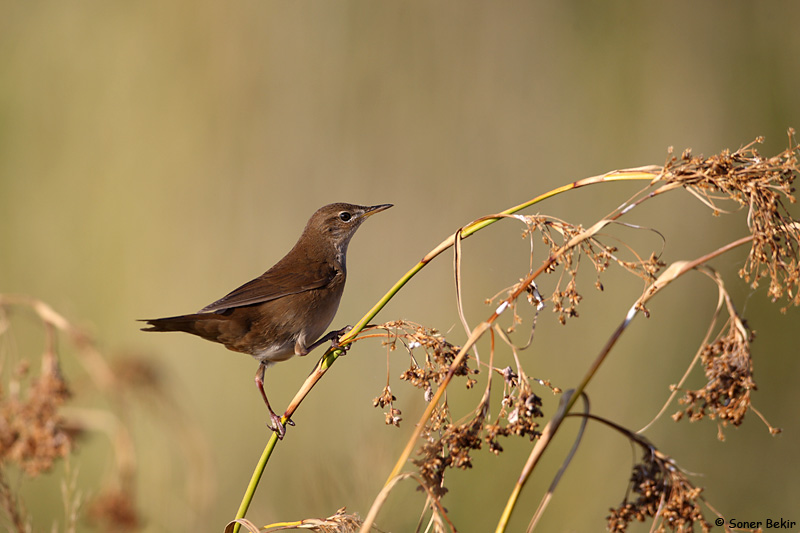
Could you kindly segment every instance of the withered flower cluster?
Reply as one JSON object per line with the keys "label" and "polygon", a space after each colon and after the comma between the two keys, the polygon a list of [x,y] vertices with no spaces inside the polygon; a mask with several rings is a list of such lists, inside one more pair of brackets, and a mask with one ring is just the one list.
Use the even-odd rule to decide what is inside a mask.
{"label": "withered flower cluster", "polygon": [[678,401],[687,407],[673,415],[674,420],[680,420],[685,414],[692,422],[707,417],[713,420],[718,418],[722,425],[732,424],[736,427],[740,425],[751,403],[751,392],[757,389],[753,376],[753,366],[750,349],[753,335],[742,321],[735,317],[729,321],[727,333],[704,347],[701,353],[701,361],[704,366],[707,384],[699,390],[690,390]]}
{"label": "withered flower cluster", "polygon": [[[414,348],[423,348],[425,355],[425,362],[421,365],[412,355],[410,368],[399,377],[403,380],[410,382],[413,386],[425,390],[431,389],[433,384],[437,385],[441,384],[450,370],[451,366],[460,350],[460,347],[450,343],[436,330],[405,321],[388,322],[384,327],[393,328],[397,332],[398,328],[406,328],[403,337],[410,353]],[[477,370],[469,368],[468,363],[470,359],[468,355],[453,371],[455,377],[467,377],[466,387],[470,388],[477,382],[469,375],[478,374]]]}
{"label": "withered flower cluster", "polygon": [[468,420],[460,424],[452,423],[449,416],[449,410],[445,404],[437,408],[422,436],[425,441],[420,448],[418,457],[412,461],[419,469],[419,473],[429,490],[439,498],[448,491],[444,484],[444,473],[449,468],[467,469],[472,467],[471,453],[482,448],[484,442],[488,444],[490,451],[496,454],[504,451],[497,438],[514,435],[525,436],[532,440],[540,436],[536,419],[545,416],[541,410],[541,398],[531,392],[526,384],[512,393],[504,394],[503,407],[497,420],[492,423],[488,422],[490,406],[485,398]]}
{"label": "withered flower cluster", "polygon": [[[385,330],[386,339],[383,343],[390,352],[397,349],[398,343],[406,349],[410,356],[410,368],[401,374],[400,379],[409,382],[415,387],[423,390],[426,402],[431,400],[433,388],[442,383],[461,348],[448,342],[437,330],[404,320],[396,320],[368,329]],[[398,426],[402,419],[400,410],[394,407],[393,403],[396,399],[388,382],[380,396],[373,399],[374,407],[389,408],[386,412],[386,424]],[[466,357],[454,370],[454,377],[467,377],[466,388],[472,388],[476,382],[471,376],[479,372],[468,367],[469,357]],[[419,361],[415,355],[417,347],[424,351],[424,360]]]}
{"label": "withered flower cluster", "polygon": [[[444,380],[461,348],[448,342],[437,330],[404,320],[396,320],[367,329],[386,331],[383,343],[390,352],[397,349],[398,343],[405,348],[410,356],[410,367],[399,376],[401,380],[409,382],[415,387],[424,391],[426,401],[430,401],[432,388],[441,384]],[[456,367],[453,372],[455,377],[467,377],[466,386],[469,390],[476,382],[471,376],[479,372],[469,367],[470,356],[466,356]],[[387,384],[380,396],[373,400],[373,406],[382,408],[390,405],[397,399],[392,393],[391,387]],[[424,353],[424,360],[418,360],[418,355],[417,347]],[[387,424],[394,424],[387,416]],[[401,414],[398,409],[396,415]]]}
{"label": "withered flower cluster", "polygon": [[538,431],[539,424],[534,419],[544,417],[541,398],[532,392],[527,379],[521,379],[509,366],[502,371],[504,378],[504,390],[501,410],[497,419],[494,423],[485,425],[486,435],[485,439],[488,443],[491,451],[496,454],[502,452],[503,448],[498,441],[498,437],[517,436],[526,436],[533,440],[542,434]]}
{"label": "withered flower cluster", "polygon": [[634,466],[629,488],[636,496],[635,501],[628,501],[630,493],[618,508],[612,509],[608,518],[608,530],[614,532],[624,532],[633,520],[643,522],[648,519],[660,519],[657,528],[651,530],[662,533],[668,530],[690,533],[695,531],[694,526],[699,525],[703,532],[710,532],[711,526],[705,519],[699,507],[702,489],[693,486],[682,472],[677,468],[672,460],[651,446],[643,446],[644,452],[642,461]]}
{"label": "withered flower cluster", "polygon": [[[504,385],[502,405],[495,421],[491,422],[489,396],[485,394],[474,411],[463,422],[457,423],[452,420],[447,402],[443,401],[434,408],[433,414],[422,432],[423,443],[420,448],[418,457],[412,461],[418,467],[420,476],[431,494],[441,498],[447,491],[444,482],[444,474],[448,468],[468,469],[472,466],[472,452],[481,449],[485,442],[493,453],[498,454],[503,450],[498,438],[514,435],[528,437],[531,441],[540,435],[536,419],[543,416],[541,398],[533,393],[525,375],[521,379],[510,367],[503,370],[495,369],[495,373],[502,374]],[[449,371],[460,348],[448,342],[437,332],[407,321],[393,321],[377,327],[386,330],[387,339],[383,342],[392,350],[400,343],[411,355],[411,367],[400,375],[401,379],[424,391],[426,401],[431,401],[434,388],[439,386]],[[388,383],[381,395],[373,400],[374,405],[390,409],[386,414],[387,424],[399,425],[400,411],[392,406],[396,399]],[[455,376],[466,377],[466,387],[471,389],[475,382],[470,376],[478,372],[468,367],[469,357],[453,369]],[[424,357],[416,352],[419,348],[424,351]]]}
{"label": "withered flower cluster", "polygon": [[595,287],[601,291],[605,288],[600,280],[601,276],[613,262],[644,280],[653,281],[664,264],[655,254],[651,254],[647,259],[637,258],[633,261],[625,260],[617,256],[618,249],[599,240],[595,234],[579,225],[575,225],[554,218],[541,215],[524,216],[528,227],[522,237],[538,232],[552,262],[544,269],[547,275],[562,270],[552,294],[548,299],[552,304],[553,312],[558,314],[558,319],[561,324],[565,324],[568,318],[575,318],[579,316],[577,308],[583,298],[577,287],[577,278],[581,260],[588,260],[593,266],[596,274]]}
{"label": "withered flower cluster", "polygon": [[471,451],[480,450],[482,443],[481,435],[484,417],[480,415],[475,417],[463,424],[451,424],[444,415],[447,409],[442,409],[438,416],[432,419],[432,426],[437,427],[438,431],[426,430],[423,435],[425,441],[418,451],[419,457],[411,461],[418,467],[423,482],[436,497],[442,497],[448,490],[444,485],[444,474],[447,468],[455,467],[465,469],[472,467]]}
{"label": "withered flower cluster", "polygon": [[[92,425],[87,418],[71,413],[68,417],[64,412],[65,403],[72,397],[72,392],[60,370],[59,338],[63,336],[76,351],[79,360],[89,371],[93,385],[119,393],[121,387],[111,387],[116,376],[90,338],[44,302],[30,297],[0,294],[0,338],[13,330],[8,309],[19,307],[32,311],[42,323],[45,349],[40,358],[40,372],[35,376],[30,369],[32,359],[4,352],[4,363],[0,365],[0,507],[10,531],[29,531],[32,526],[18,487],[12,489],[6,482],[5,469],[12,465],[32,478],[48,473],[59,459],[63,459],[74,450],[76,438]],[[86,516],[93,522],[102,523],[104,530],[122,531],[135,529],[140,523],[135,507],[132,460],[120,460],[120,464],[130,465],[130,469],[119,476],[124,479],[120,488],[104,489],[89,502],[74,481],[63,480],[62,489],[66,515],[73,523],[80,516]],[[155,375],[142,366],[130,365],[125,375],[138,385],[148,382]],[[15,367],[7,363],[15,358],[20,361]]]}
{"label": "withered flower cluster", "polygon": [[685,151],[680,158],[672,157],[663,170],[668,182],[680,183],[717,212],[716,200],[732,200],[748,210],[747,222],[753,237],[750,253],[739,274],[755,288],[763,277],[770,277],[768,293],[774,302],[785,297],[789,304],[781,310],[786,311],[788,305],[800,305],[800,224],[792,218],[783,202],[795,203],[793,181],[800,171],[798,163],[798,146],[794,139],[794,130],[789,129],[790,147],[776,156],[765,159],[753,146],[763,141],[763,137],[732,153],[727,150],[706,159],[692,155],[690,150]]}
{"label": "withered flower cluster", "polygon": [[[595,286],[602,291],[602,285],[599,280],[600,275],[607,270],[616,248],[607,246],[592,238],[585,239],[576,247],[562,249],[570,239],[585,231],[582,226],[540,215],[525,216],[529,227],[522,237],[531,232],[539,233],[543,244],[547,247],[548,256],[556,258],[547,268],[545,273],[553,273],[562,265],[563,273],[550,298],[553,305],[553,312],[558,314],[559,323],[565,324],[567,318],[578,318],[577,306],[583,298],[577,290],[577,274],[581,257],[586,256],[595,267],[598,277]],[[566,284],[561,286],[566,276]]]}
{"label": "withered flower cluster", "polygon": [[10,384],[10,391],[0,390],[0,464],[14,463],[30,476],[36,476],[50,469],[54,461],[67,455],[72,447],[72,436],[65,430],[63,420],[59,413],[59,408],[69,397],[69,391],[66,384],[55,365],[44,365],[43,373],[25,386],[21,379],[29,372],[25,361],[17,370]]}

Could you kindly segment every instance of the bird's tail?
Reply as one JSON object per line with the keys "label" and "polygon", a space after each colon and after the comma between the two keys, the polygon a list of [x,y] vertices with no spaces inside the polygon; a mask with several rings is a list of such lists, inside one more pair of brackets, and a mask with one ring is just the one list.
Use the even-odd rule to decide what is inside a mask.
{"label": "bird's tail", "polygon": [[141,328],[142,331],[154,331],[158,332],[173,331],[178,331],[196,334],[196,325],[199,315],[194,314],[192,315],[185,315],[154,319],[139,320],[147,323],[148,327]]}

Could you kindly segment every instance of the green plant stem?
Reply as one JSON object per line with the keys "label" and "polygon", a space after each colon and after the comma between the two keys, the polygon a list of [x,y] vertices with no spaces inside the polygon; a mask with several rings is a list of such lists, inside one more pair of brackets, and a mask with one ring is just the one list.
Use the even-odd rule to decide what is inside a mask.
{"label": "green plant stem", "polygon": [[[278,440],[278,433],[274,431],[268,442],[254,471],[245,493],[243,499],[237,512],[236,519],[244,518],[267,463]],[[238,533],[241,524],[234,524],[234,533]]]}
{"label": "green plant stem", "polygon": [[[656,177],[662,168],[653,166],[629,170],[612,172],[602,175],[583,179],[554,189],[523,203],[500,212],[497,217],[491,216],[485,217],[468,224],[462,228],[460,238],[464,239],[508,215],[512,215],[535,204],[569,190],[593,184],[611,181],[652,180]],[[456,233],[454,233],[429,252],[401,278],[394,285],[352,329],[340,341],[341,345],[352,341],[355,337],[405,284],[427,264],[455,243]]]}
{"label": "green plant stem", "polygon": [[[506,215],[512,215],[535,204],[569,190],[593,184],[611,181],[653,180],[662,168],[653,166],[613,172],[580,180],[554,189],[519,205],[507,209],[501,212],[498,217],[486,217],[475,221],[462,228],[460,238],[464,239],[499,220]],[[456,237],[455,232],[427,254],[413,267],[402,276],[394,285],[361,319],[352,329],[339,340],[340,345],[350,344],[359,332],[380,312],[396,293],[428,263],[450,247],[454,245]],[[288,420],[313,386],[342,353],[341,349],[329,349],[318,363],[317,367],[293,400],[282,418],[284,423]],[[273,434],[267,444],[255,469],[236,516],[236,519],[244,518],[267,463],[277,442],[277,435]],[[239,533],[239,523],[234,526],[233,533]],[[398,474],[394,472],[390,479]]]}

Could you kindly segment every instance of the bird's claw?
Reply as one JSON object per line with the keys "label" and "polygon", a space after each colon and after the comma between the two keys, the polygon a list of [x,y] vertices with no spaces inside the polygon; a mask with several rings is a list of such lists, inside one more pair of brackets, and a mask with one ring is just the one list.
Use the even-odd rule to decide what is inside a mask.
{"label": "bird's claw", "polygon": [[354,326],[348,325],[338,331],[335,336],[331,341],[331,348],[341,350],[343,355],[347,353],[350,348],[351,344],[349,343],[342,345],[339,342],[342,336],[346,335],[350,331],[354,328],[352,327]]}
{"label": "bird's claw", "polygon": [[[282,440],[286,432],[286,429],[281,417],[274,413],[271,413],[271,423],[268,427],[277,434],[279,440]],[[287,419],[286,425],[295,426],[295,423],[291,419]]]}

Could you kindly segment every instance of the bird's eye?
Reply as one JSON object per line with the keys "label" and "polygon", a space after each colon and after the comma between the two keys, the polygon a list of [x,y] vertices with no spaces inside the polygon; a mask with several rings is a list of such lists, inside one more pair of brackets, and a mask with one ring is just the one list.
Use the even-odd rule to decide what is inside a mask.
{"label": "bird's eye", "polygon": [[350,221],[352,216],[351,215],[349,212],[345,211],[344,211],[339,214],[339,218],[343,221],[346,222]]}

